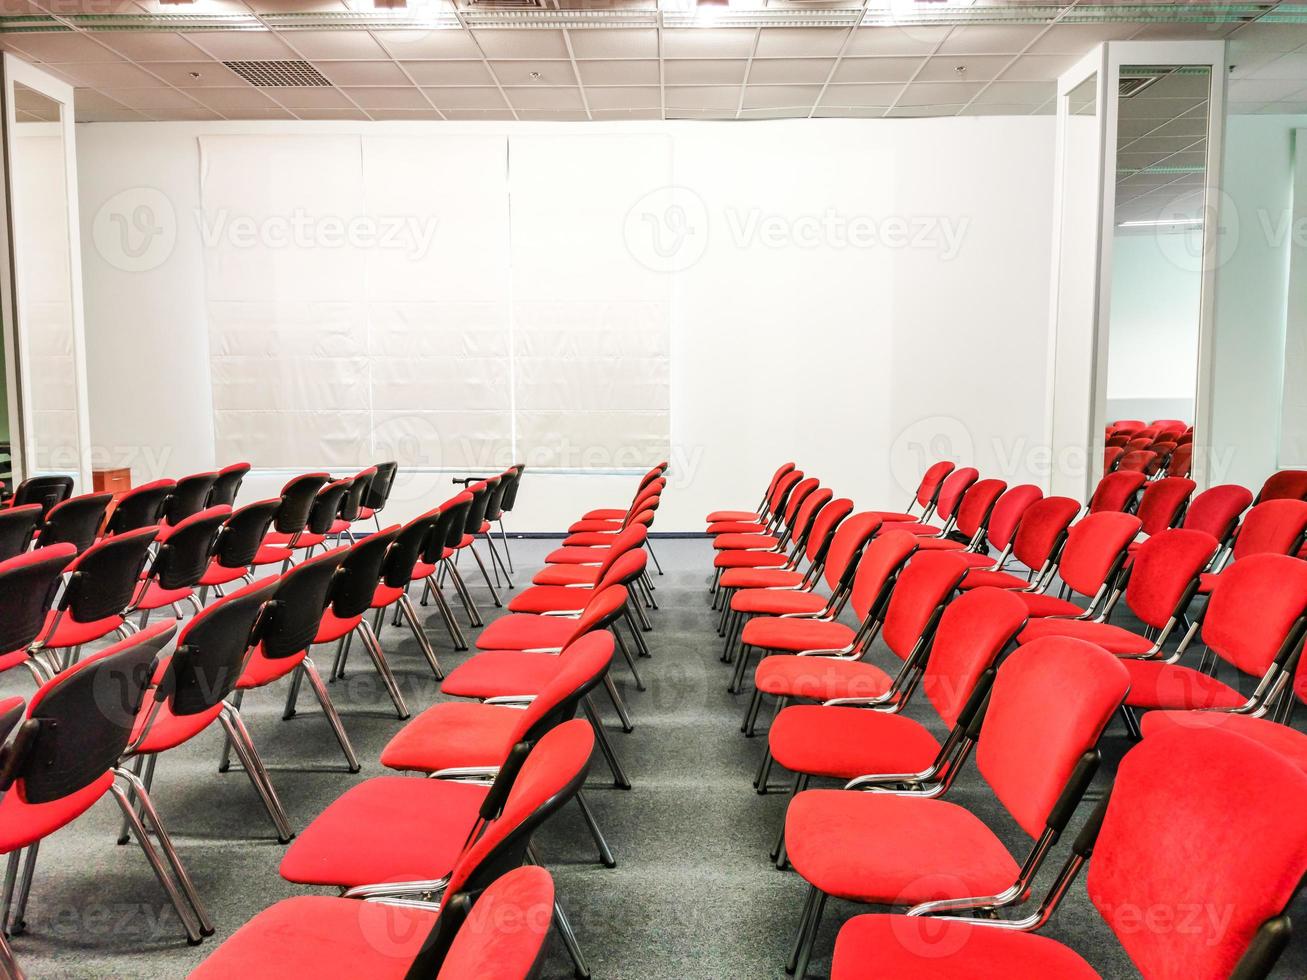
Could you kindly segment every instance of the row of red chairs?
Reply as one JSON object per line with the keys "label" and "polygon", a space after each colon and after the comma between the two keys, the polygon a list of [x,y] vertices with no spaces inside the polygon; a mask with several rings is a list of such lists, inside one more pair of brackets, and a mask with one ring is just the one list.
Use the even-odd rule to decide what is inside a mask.
{"label": "row of red chairs", "polygon": [[[909,918],[867,917],[847,924],[837,944],[834,976],[913,975],[928,959],[907,938],[918,916],[990,915],[998,929],[1027,931],[1044,923],[1094,845],[1083,836],[1037,913],[1006,922],[998,912],[1025,903],[1034,877],[1084,795],[1097,764],[1096,743],[1112,714],[1121,713],[1134,737],[1150,736],[1137,757],[1165,759],[1178,751],[1205,756],[1271,755],[1299,781],[1307,767],[1307,737],[1264,716],[1291,705],[1289,686],[1307,627],[1307,563],[1293,557],[1301,544],[1307,503],[1278,495],[1287,478],[1264,490],[1240,527],[1239,515],[1254,498],[1243,488],[1212,488],[1184,508],[1192,482],[1167,509],[1173,521],[1183,510],[1186,526],[1156,528],[1140,543],[1141,516],[1127,512],[1128,498],[1100,485],[1082,518],[1079,501],[1014,490],[941,462],[927,472],[908,512],[858,512],[788,464],[778,471],[756,511],[709,514],[727,660],[736,660],[733,688],[740,688],[753,650],[768,652],[754,672],[755,691],[742,728],[752,735],[764,695],[780,699],[755,787],[765,793],[774,762],[794,773],[791,805],[772,856],[781,867],[790,862],[811,885],[788,971],[804,976],[828,895],[871,904],[909,907]],[[1298,840],[1283,866],[1258,865],[1286,884],[1250,900],[1249,930],[1180,949],[1126,947],[1145,970],[1183,952],[1185,975],[1207,975],[1207,962],[1271,964],[1284,907],[1307,868],[1307,854]],[[970,976],[993,954],[995,963],[1043,962],[1076,975],[1089,969],[1074,954],[1044,939],[991,946],[965,926],[949,927],[960,941],[939,966],[941,976]],[[973,749],[982,775],[1034,843],[1021,863],[969,812],[942,800]],[[943,742],[900,712],[920,686],[950,732]],[[1005,502],[1001,555],[975,535]],[[866,659],[875,639],[883,640],[898,667],[893,677]],[[1142,634],[1106,621],[1121,598],[1144,626]],[[1275,554],[1240,546],[1287,526]],[[1248,694],[1213,677],[1216,663],[1253,684]],[[813,776],[847,780],[844,791],[807,790]],[[1236,560],[1214,577],[1213,569],[1232,537]],[[1179,663],[1198,634],[1206,648],[1196,663]],[[1122,826],[1137,818],[1128,804],[1112,803]],[[836,621],[846,602],[860,622],[855,628]],[[1027,565],[1024,577],[1002,569],[1009,557]],[[944,492],[949,482],[968,486],[953,503]],[[1184,636],[1172,651],[1166,644],[1179,625]],[[1211,594],[1196,613],[1190,607],[1202,591]],[[1171,868],[1152,862],[1164,885]],[[941,527],[923,523],[945,512]]]}

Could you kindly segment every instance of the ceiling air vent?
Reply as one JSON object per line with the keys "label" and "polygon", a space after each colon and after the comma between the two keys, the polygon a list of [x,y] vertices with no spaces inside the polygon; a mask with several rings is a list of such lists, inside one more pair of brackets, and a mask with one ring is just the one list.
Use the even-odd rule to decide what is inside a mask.
{"label": "ceiling air vent", "polygon": [[461,0],[459,6],[464,9],[475,10],[527,10],[546,9],[543,0]]}
{"label": "ceiling air vent", "polygon": [[298,60],[271,60],[267,61],[224,61],[224,65],[256,87],[332,87],[332,83],[309,62]]}
{"label": "ceiling air vent", "polygon": [[1123,99],[1132,98],[1159,80],[1161,74],[1140,74],[1127,76],[1123,75],[1118,79],[1119,85],[1119,98]]}

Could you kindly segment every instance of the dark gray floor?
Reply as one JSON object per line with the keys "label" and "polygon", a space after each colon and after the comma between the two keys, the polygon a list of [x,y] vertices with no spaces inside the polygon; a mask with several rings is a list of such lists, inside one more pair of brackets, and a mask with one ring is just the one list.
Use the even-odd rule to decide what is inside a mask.
{"label": "dark gray floor", "polygon": [[[781,795],[757,796],[750,783],[764,739],[745,739],[737,730],[747,697],[729,695],[705,585],[711,550],[704,540],[656,541],[666,575],[655,578],[660,605],[649,641],[655,657],[640,663],[649,691],[636,693],[622,666],[615,673],[635,717],[636,732],[611,736],[636,786],[628,793],[613,789],[597,757],[587,793],[620,863],[616,870],[601,869],[575,807],[568,807],[537,836],[537,849],[553,873],[596,977],[606,980],[664,980],[780,977],[806,887],[793,872],[778,872],[766,859],[786,801]],[[179,925],[136,846],[116,847],[117,811],[108,800],[43,844],[28,916],[29,932],[13,942],[29,977],[178,977],[248,918],[280,898],[305,893],[276,875],[281,849],[243,774],[215,772],[220,740],[215,731],[165,756],[159,765],[154,798],[218,927],[218,935],[194,949],[185,945]],[[246,701],[245,716],[295,826],[300,827],[355,781],[384,772],[376,762],[382,747],[401,725],[369,671],[354,661],[349,679],[331,688],[365,770],[351,776],[306,689],[297,719],[281,722],[282,688],[261,692]],[[1081,880],[1046,933],[1073,945],[1107,978],[1137,975],[1087,900]],[[415,712],[441,697],[407,632],[386,626],[382,637]],[[996,828],[1018,856],[1028,843],[971,770],[952,793]],[[837,926],[859,909],[831,903],[810,975],[825,976]],[[514,541],[516,564],[534,571],[554,541]],[[1296,939],[1277,976],[1307,976],[1307,940]],[[446,668],[459,663],[433,614],[428,628]],[[568,978],[571,967],[555,939],[543,976]],[[1103,745],[1109,771],[1128,744],[1115,723]],[[31,694],[16,671],[10,672],[0,692]],[[908,714],[939,727],[920,698]],[[1307,920],[1307,906],[1297,903],[1298,921]],[[325,672],[330,651],[317,655]]]}

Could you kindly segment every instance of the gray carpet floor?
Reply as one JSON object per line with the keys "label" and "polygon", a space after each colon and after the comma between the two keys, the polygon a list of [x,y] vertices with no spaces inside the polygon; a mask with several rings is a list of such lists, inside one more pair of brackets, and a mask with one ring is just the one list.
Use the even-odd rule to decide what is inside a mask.
{"label": "gray carpet floor", "polygon": [[[629,793],[614,789],[597,755],[586,794],[618,859],[617,869],[602,869],[576,807],[566,807],[536,837],[537,850],[555,878],[595,977],[604,980],[728,980],[781,977],[806,887],[795,873],[778,871],[766,859],[786,804],[784,794],[757,795],[750,784],[765,738],[746,739],[737,731],[748,695],[730,696],[706,586],[711,550],[706,540],[682,539],[655,542],[666,575],[655,577],[659,604],[648,640],[654,658],[639,662],[648,690],[637,693],[624,666],[613,669],[635,719],[636,731],[622,735],[608,709],[611,737],[635,785]],[[187,946],[175,917],[135,844],[117,848],[118,811],[108,799],[42,844],[25,932],[14,940],[15,952],[30,977],[181,977],[239,925],[278,899],[305,893],[276,874],[282,850],[244,775],[215,771],[222,740],[215,729],[160,759],[154,798],[217,925],[218,934],[196,949]],[[284,687],[255,692],[242,711],[295,827],[301,828],[351,784],[382,772],[377,756],[401,725],[369,667],[356,657],[345,680],[330,686],[364,770],[351,776],[307,687],[294,720],[281,721]],[[1083,876],[1044,933],[1071,944],[1107,978],[1138,975],[1085,897]],[[442,697],[407,630],[387,625],[382,638],[414,713]],[[972,808],[1022,857],[1028,842],[971,767],[954,788],[951,798]],[[860,908],[831,902],[809,975],[825,977],[837,927]],[[536,539],[513,542],[519,588],[556,542]],[[447,670],[468,655],[453,653],[433,609],[426,609],[429,633]],[[1117,722],[1104,740],[1103,785],[1129,743]],[[1307,976],[1307,939],[1296,937],[1276,976]],[[571,977],[570,962],[554,937],[543,977]],[[11,670],[0,692],[31,694],[31,684]],[[907,712],[944,735],[922,697]],[[474,590],[489,620],[494,611],[483,588]],[[330,668],[330,650],[315,656],[324,673]],[[1307,904],[1297,902],[1296,919],[1307,922]],[[1231,792],[1256,791],[1254,778]],[[1050,870],[1066,852],[1059,846]]]}

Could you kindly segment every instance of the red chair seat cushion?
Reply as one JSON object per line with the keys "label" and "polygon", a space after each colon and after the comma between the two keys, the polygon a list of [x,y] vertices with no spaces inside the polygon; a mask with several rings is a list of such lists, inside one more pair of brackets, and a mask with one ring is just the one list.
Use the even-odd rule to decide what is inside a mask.
{"label": "red chair seat cushion", "polygon": [[221,565],[216,559],[211,562],[200,581],[200,586],[220,586],[239,580],[246,574],[246,567],[240,567],[232,568]]}
{"label": "red chair seat cushion", "polygon": [[[990,555],[962,551],[961,556],[972,570],[992,570],[998,557]],[[923,542],[919,544],[919,550],[923,547],[929,544],[929,542]],[[942,546],[945,542],[942,540],[938,543]]]}
{"label": "red chair seat cushion", "polygon": [[602,563],[609,555],[611,547],[563,547],[550,552],[545,559],[545,564],[581,564],[585,565]]}
{"label": "red chair seat cushion", "polygon": [[434,911],[324,896],[301,896],[280,901],[248,921],[190,974],[191,980],[228,980],[233,977],[256,980],[318,980],[325,977],[366,977],[370,980],[403,980],[437,919]]}
{"label": "red chair seat cushion", "polygon": [[264,538],[263,545],[268,546],[290,546],[293,539],[294,543],[293,548],[297,550],[320,545],[325,542],[326,535],[306,532],[300,532],[297,536],[291,533],[271,531]]}
{"label": "red chair seat cushion", "polygon": [[894,522],[916,522],[920,520],[919,516],[910,514],[904,512],[882,511],[872,511],[866,513],[877,518],[883,523]]}
{"label": "red chair seat cushion", "polygon": [[[918,543],[918,550],[940,550],[961,551],[967,546],[959,541],[948,538],[939,538],[923,537]],[[992,564],[993,559],[986,556],[977,556],[985,559],[982,566]]]}
{"label": "red chair seat cushion", "polygon": [[601,508],[586,512],[583,516],[583,520],[622,520],[628,513],[627,509],[609,508]]}
{"label": "red chair seat cushion", "polygon": [[51,610],[46,619],[44,630],[48,632],[58,617],[58,624],[52,633],[43,633],[42,642],[44,646],[54,648],[69,648],[96,641],[103,638],[125,624],[122,616],[112,616],[84,623],[76,621],[68,614],[60,616],[56,610]]}
{"label": "red chair seat cushion", "polygon": [[370,519],[374,517],[376,512],[375,509],[367,506],[361,506],[359,510],[359,515],[360,519]]}
{"label": "red chair seat cushion", "polygon": [[606,532],[615,532],[621,529],[623,522],[623,518],[607,519],[596,519],[586,518],[575,522],[569,526],[569,533]]}
{"label": "red chair seat cushion", "polygon": [[737,568],[724,571],[719,581],[719,585],[724,588],[749,589],[776,588],[791,588],[800,585],[804,578],[803,573],[779,568]]}
{"label": "red chair seat cushion", "polygon": [[1050,619],[1031,620],[1020,634],[1017,641],[1024,644],[1043,636],[1071,636],[1092,642],[1115,654],[1145,654],[1153,649],[1153,642],[1134,632],[1112,624],[1078,620]]}
{"label": "red chair seat cushion", "polygon": [[756,521],[758,515],[756,511],[736,510],[721,510],[710,513],[704,521],[708,524],[730,521]]}
{"label": "red chair seat cushion", "polygon": [[931,537],[942,534],[943,528],[938,526],[926,524],[914,521],[891,522],[889,526],[883,526],[878,530],[877,535],[893,530],[897,531],[901,530],[906,531],[916,536]]}
{"label": "red chair seat cushion", "polygon": [[361,623],[363,618],[362,614],[350,617],[340,618],[329,607],[324,613],[314,640],[314,644],[328,643],[338,640],[352,632]]}
{"label": "red chair seat cushion", "polygon": [[144,594],[134,608],[138,610],[155,610],[176,602],[183,601],[194,592],[192,588],[164,589],[156,582],[151,582],[147,587]]}
{"label": "red chair seat cushion", "polygon": [[778,650],[798,652],[809,650],[843,650],[849,648],[855,638],[855,631],[844,623],[796,619],[756,618],[746,623],[741,634],[741,643],[767,650]]}
{"label": "red chair seat cushion", "polygon": [[952,897],[984,896],[999,893],[1015,882],[1020,869],[1005,847],[980,819],[963,807],[947,801],[834,790],[800,792],[792,801],[786,816],[785,839],[791,863],[804,879],[830,895],[859,902],[899,906]]}
{"label": "red chair seat cushion", "polygon": [[21,801],[17,783],[0,798],[0,853],[7,853],[40,840],[70,823],[92,806],[109,791],[114,779],[112,772],[107,772],[84,788],[57,800],[39,804],[32,804]]}
{"label": "red chair seat cushion", "polygon": [[291,673],[307,655],[307,651],[290,657],[274,659],[264,656],[261,645],[253,651],[237,684],[238,689],[246,690],[260,687],[273,682]]}
{"label": "red chair seat cushion", "polygon": [[279,870],[285,880],[308,885],[352,887],[365,884],[444,878],[453,868],[490,787],[483,784],[384,775],[355,785],[333,802],[302,831],[285,852]]}
{"label": "red chair seat cushion", "polygon": [[811,592],[781,589],[752,589],[739,591],[732,596],[731,605],[732,610],[746,613],[772,616],[814,614],[820,613],[827,605],[827,600],[824,596]]}
{"label": "red chair seat cushion", "polygon": [[964,920],[900,915],[873,914],[857,916],[845,923],[837,936],[830,980],[867,980],[874,978],[911,978],[915,980],[1011,980],[1018,977],[1038,977],[1061,980],[1099,980],[1099,974],[1074,951],[1049,937],[973,924]]}
{"label": "red chair seat cushion", "polygon": [[518,695],[535,695],[558,674],[562,663],[559,657],[546,654],[523,653],[519,651],[487,651],[475,655],[450,672],[442,682],[441,692],[449,696],[469,698],[485,698]]}
{"label": "red chair seat cushion", "polygon": [[451,768],[473,766],[499,766],[508,757],[522,712],[514,708],[473,702],[443,702],[431,706],[406,724],[383,749],[380,759],[383,766],[391,769],[430,772]]}
{"label": "red chair seat cushion", "polygon": [[724,534],[761,534],[766,532],[770,525],[759,521],[755,519],[749,520],[723,521],[709,525],[707,532],[710,536],[718,536]]}
{"label": "red chair seat cushion", "polygon": [[610,546],[615,537],[615,532],[585,531],[572,533],[563,541],[563,549],[582,547],[583,548],[603,546]]}
{"label": "red chair seat cushion", "polygon": [[559,564],[544,567],[533,577],[532,582],[537,585],[570,585],[574,584],[593,585],[597,583],[599,576],[599,566],[591,565],[577,565]]}
{"label": "red chair seat cushion", "polygon": [[580,611],[594,594],[594,590],[589,588],[560,586],[533,586],[512,597],[507,608],[512,613],[541,613],[561,611]]}
{"label": "red chair seat cushion", "polygon": [[264,544],[257,551],[251,564],[255,566],[261,566],[273,564],[280,564],[294,557],[293,550],[282,545],[272,545]]}
{"label": "red chair seat cushion", "polygon": [[1199,594],[1210,594],[1214,588],[1219,578],[1219,573],[1200,573]]}
{"label": "red chair seat cushion", "polygon": [[573,619],[527,614],[509,614],[489,623],[475,642],[479,650],[518,650],[561,647],[571,636],[577,627],[577,621]]}
{"label": "red chair seat cushion", "polygon": [[137,717],[131,738],[133,743],[140,737],[146,721],[150,719],[150,726],[145,739],[135,749],[136,754],[147,754],[165,751],[184,743],[206,729],[221,713],[223,707],[222,702],[198,714],[180,716],[173,714],[165,700],[151,720],[150,715],[154,705],[157,689],[151,688],[147,693]]}
{"label": "red chair seat cushion", "polygon": [[397,586],[391,586],[381,583],[377,587],[374,593],[370,608],[375,609],[388,607],[398,600],[405,592],[404,588]]}
{"label": "red chair seat cushion", "polygon": [[332,522],[329,532],[330,535],[335,536],[342,535],[351,529],[351,522],[347,521],[342,518],[338,518]]}
{"label": "red chair seat cushion", "polygon": [[746,550],[728,550],[719,552],[714,556],[714,566],[721,569],[750,567],[754,568],[765,567],[779,567],[787,564],[789,560],[784,553],[768,551]]}
{"label": "red chair seat cushion", "polygon": [[917,772],[928,768],[938,755],[939,743],[923,725],[902,715],[855,707],[795,705],[782,710],[769,729],[769,747],[776,762],[790,771],[847,780],[862,775],[881,773]]}
{"label": "red chair seat cushion", "polygon": [[1285,725],[1263,718],[1212,711],[1178,711],[1156,710],[1145,713],[1141,721],[1141,729],[1145,737],[1178,728],[1192,731],[1213,728],[1236,734],[1258,742],[1287,759],[1307,773],[1307,735]]}
{"label": "red chair seat cushion", "polygon": [[1031,583],[1023,577],[1007,572],[992,570],[983,568],[969,570],[958,587],[963,590],[989,586],[1011,590],[1019,590],[1029,588]]}
{"label": "red chair seat cushion", "polygon": [[1209,675],[1179,664],[1167,664],[1163,662],[1123,659],[1123,663],[1130,674],[1130,688],[1125,704],[1135,707],[1150,709],[1179,709],[1183,710],[1237,707],[1245,703],[1246,698],[1237,691]]}
{"label": "red chair seat cushion", "polygon": [[757,689],[771,695],[824,701],[844,697],[877,697],[888,691],[892,684],[892,679],[876,665],[862,661],[851,661],[828,657],[806,657],[777,655],[764,658],[755,671],[755,685]]}
{"label": "red chair seat cushion", "polygon": [[745,533],[718,534],[713,540],[713,547],[717,550],[767,550],[774,549],[779,542],[779,538],[773,535]]}
{"label": "red chair seat cushion", "polygon": [[1084,608],[1070,601],[1061,599],[1055,596],[1038,593],[1021,593],[1017,596],[1026,604],[1029,614],[1033,618],[1060,616],[1067,617],[1079,616],[1084,612]]}

